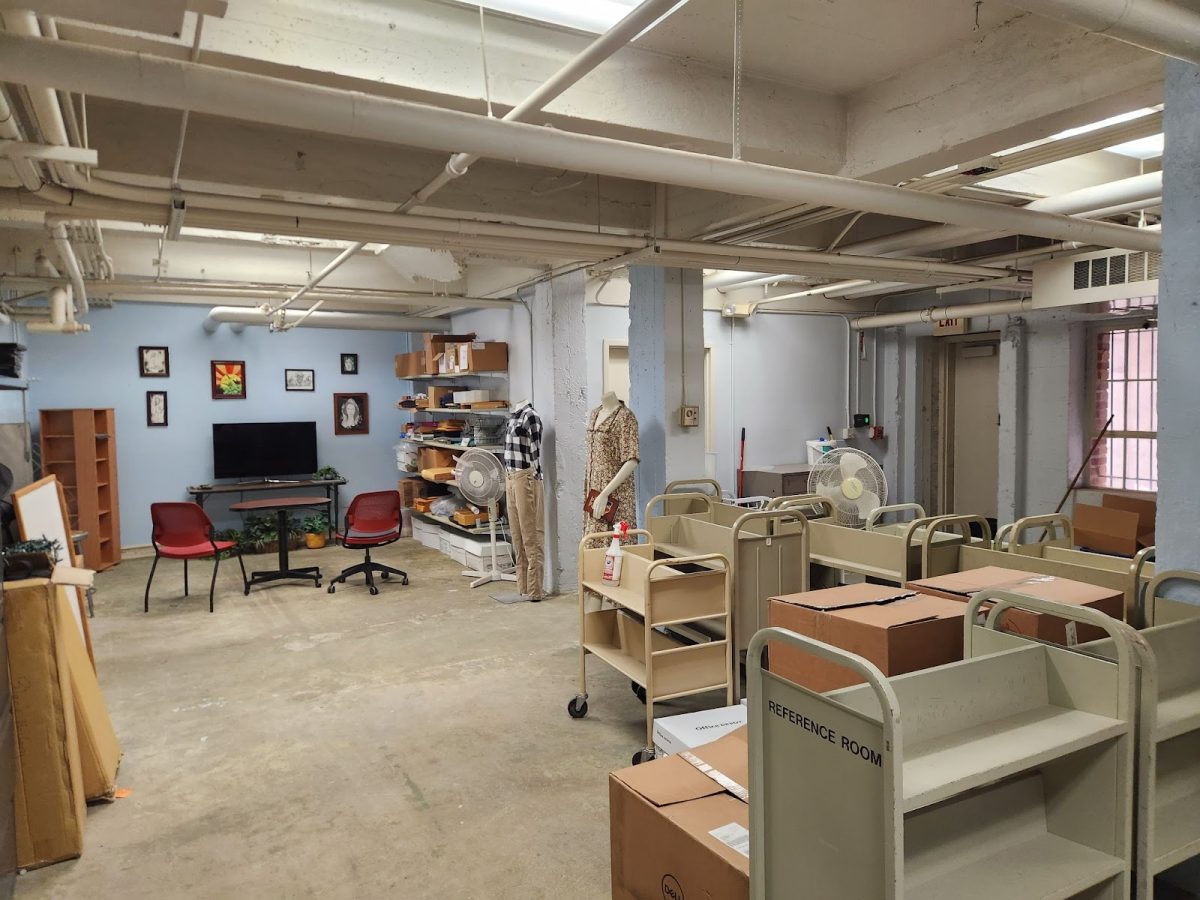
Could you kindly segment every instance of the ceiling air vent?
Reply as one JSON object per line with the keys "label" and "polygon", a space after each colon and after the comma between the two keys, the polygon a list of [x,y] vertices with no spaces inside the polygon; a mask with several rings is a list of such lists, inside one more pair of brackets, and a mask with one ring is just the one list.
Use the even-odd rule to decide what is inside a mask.
{"label": "ceiling air vent", "polygon": [[997,168],[993,166],[981,165],[976,167],[962,171],[960,174],[971,177],[978,177],[996,172]]}
{"label": "ceiling air vent", "polygon": [[1106,250],[1077,255],[1069,258],[1049,260],[1033,265],[1033,308],[1045,308],[1081,305],[1157,297],[1161,256],[1157,253]]}

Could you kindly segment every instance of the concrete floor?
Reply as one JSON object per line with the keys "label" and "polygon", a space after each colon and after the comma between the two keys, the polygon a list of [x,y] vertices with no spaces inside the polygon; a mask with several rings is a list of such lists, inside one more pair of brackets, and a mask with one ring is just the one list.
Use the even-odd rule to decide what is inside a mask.
{"label": "concrete floor", "polygon": [[[262,587],[243,597],[233,563],[223,563],[215,615],[207,612],[207,565],[195,566],[192,597],[184,599],[179,564],[160,566],[148,616],[141,611],[148,559],[132,559],[99,576],[93,632],[99,675],[125,753],[118,781],[133,794],[112,804],[90,807],[83,858],[26,873],[17,880],[17,897],[216,897],[597,898],[609,897],[607,773],[626,765],[644,738],[644,710],[625,679],[601,663],[592,666],[590,715],[576,722],[565,711],[577,683],[577,608],[572,596],[506,606],[489,599],[485,587],[472,592],[451,560],[405,539],[377,556],[410,572],[411,586],[388,583],[374,598],[360,585],[340,587],[335,595],[300,584]],[[319,564],[328,575],[360,558],[337,547],[293,554],[300,565]],[[247,557],[248,568],[271,568],[267,556]]]}

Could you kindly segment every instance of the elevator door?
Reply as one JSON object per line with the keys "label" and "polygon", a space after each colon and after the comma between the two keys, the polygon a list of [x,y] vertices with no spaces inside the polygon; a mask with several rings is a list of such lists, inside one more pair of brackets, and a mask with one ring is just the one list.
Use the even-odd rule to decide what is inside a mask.
{"label": "elevator door", "polygon": [[959,344],[956,349],[954,371],[953,438],[953,502],[950,511],[961,514],[978,514],[993,519],[997,516],[999,417],[998,394],[998,346],[993,343],[983,344]]}

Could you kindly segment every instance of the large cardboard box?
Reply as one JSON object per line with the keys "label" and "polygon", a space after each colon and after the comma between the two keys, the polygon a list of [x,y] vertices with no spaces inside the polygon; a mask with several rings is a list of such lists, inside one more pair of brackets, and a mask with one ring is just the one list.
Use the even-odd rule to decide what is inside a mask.
{"label": "large cardboard box", "polygon": [[453,402],[453,395],[457,392],[461,392],[466,390],[465,386],[461,385],[430,385],[427,391],[427,395],[429,402],[429,406],[435,408],[445,407],[447,403]]}
{"label": "large cardboard box", "polygon": [[1100,506],[1077,503],[1073,506],[1072,516],[1076,545],[1099,552],[1132,556],[1145,547],[1154,545],[1155,539],[1156,504],[1153,500],[1113,494],[1102,494]]}
{"label": "large cardboard box", "polygon": [[416,478],[403,478],[398,481],[398,491],[401,497],[401,505],[405,508],[413,508],[416,498],[425,496],[426,484],[422,479]]}
{"label": "large cardboard box", "polygon": [[656,752],[662,757],[709,743],[745,725],[747,721],[747,708],[743,703],[734,706],[700,711],[654,719],[653,740]]}
{"label": "large cardboard box", "polygon": [[[961,660],[963,649],[963,608],[960,603],[888,585],[856,584],[771,598],[769,605],[769,623],[853,652],[875,664],[886,675],[897,675]],[[860,683],[862,679],[851,670],[785,645],[770,645],[770,671],[819,693]]]}
{"label": "large cardboard box", "polygon": [[34,868],[81,855],[85,814],[85,792],[69,653],[60,622],[62,588],[51,584],[48,579],[31,579],[5,584],[4,622],[12,691],[12,705],[17,747],[17,773],[15,811],[17,830],[17,861],[20,868]]}
{"label": "large cardboard box", "polygon": [[[1091,607],[1119,620],[1123,618],[1124,596],[1122,591],[1056,577],[1000,567],[989,566],[957,573],[909,582],[905,587],[965,603],[980,591],[989,588],[999,588],[1064,604]],[[1106,637],[1105,633],[1097,627],[1029,611],[1013,609],[1004,614],[1001,626],[1004,630],[1063,645],[1072,645]]]}
{"label": "large cardboard box", "polygon": [[[749,896],[748,805],[679,755],[673,755],[612,773],[609,778],[612,897],[616,900],[689,900],[696,898],[716,900],[743,900]],[[742,788],[749,784],[746,730],[742,728],[717,741],[692,750],[692,754]]]}
{"label": "large cardboard box", "polygon": [[418,468],[421,470],[437,468],[453,468],[457,460],[456,456],[452,451],[437,447],[420,447],[418,457]]}
{"label": "large cardboard box", "polygon": [[423,343],[424,347],[423,351],[425,362],[423,374],[439,374],[439,359],[445,351],[447,345],[473,341],[475,337],[475,333],[465,334],[439,334],[429,333],[424,335]]}
{"label": "large cardboard box", "polygon": [[506,371],[508,367],[508,344],[503,342],[464,341],[455,346],[455,356],[451,364],[451,370],[457,372],[483,372]]}
{"label": "large cardboard box", "polygon": [[397,378],[410,378],[425,374],[425,351],[421,351],[395,355],[395,373]]}

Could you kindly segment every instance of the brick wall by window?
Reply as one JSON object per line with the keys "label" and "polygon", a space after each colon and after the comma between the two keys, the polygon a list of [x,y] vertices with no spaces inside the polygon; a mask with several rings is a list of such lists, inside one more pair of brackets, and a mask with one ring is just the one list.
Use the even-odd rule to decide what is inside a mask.
{"label": "brick wall by window", "polygon": [[[1157,329],[1140,324],[1102,331],[1096,337],[1093,406],[1093,437],[1099,434],[1111,414],[1113,420],[1108,433],[1091,459],[1087,481],[1093,487],[1139,491],[1157,491]],[[1141,304],[1127,301],[1132,306]]]}

